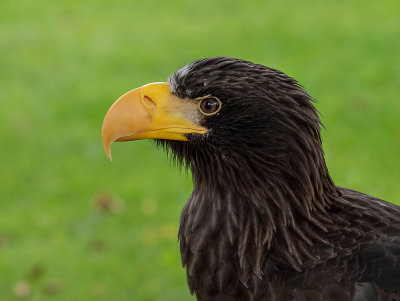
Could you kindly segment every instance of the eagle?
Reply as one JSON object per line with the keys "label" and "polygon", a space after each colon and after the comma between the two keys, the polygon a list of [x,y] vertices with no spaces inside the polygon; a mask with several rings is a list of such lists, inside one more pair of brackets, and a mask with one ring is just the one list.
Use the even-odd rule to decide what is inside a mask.
{"label": "eagle", "polygon": [[278,70],[244,60],[227,57],[214,57],[196,60],[172,74],[166,82],[151,83],[130,91],[123,95],[111,106],[104,119],[102,130],[102,144],[111,160],[111,142],[152,139],[184,168],[190,169],[193,180],[193,191],[184,207],[180,217],[179,238],[182,263],[185,268],[190,292],[203,301],[222,300],[264,300],[385,301],[400,300],[400,207],[377,198],[352,190],[336,186],[329,173],[325,162],[320,133],[322,125],[313,99],[296,80]]}

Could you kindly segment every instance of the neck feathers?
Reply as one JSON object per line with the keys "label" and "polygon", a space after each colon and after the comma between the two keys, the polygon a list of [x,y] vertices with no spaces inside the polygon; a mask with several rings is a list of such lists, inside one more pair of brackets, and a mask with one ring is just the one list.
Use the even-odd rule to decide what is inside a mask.
{"label": "neck feathers", "polygon": [[216,151],[203,152],[199,157],[191,156],[190,164],[194,181],[194,190],[182,213],[179,234],[183,265],[186,266],[190,286],[196,291],[196,283],[208,277],[218,277],[219,272],[213,269],[223,266],[230,270],[244,287],[248,286],[253,276],[263,279],[267,260],[272,258],[279,259],[279,264],[288,266],[295,271],[301,271],[303,267],[319,264],[321,260],[309,250],[315,244],[328,244],[323,235],[335,226],[326,211],[334,206],[338,197],[336,189],[325,166],[320,144],[316,153],[289,157],[264,158],[255,151],[244,157],[235,157],[237,153],[216,155]]}

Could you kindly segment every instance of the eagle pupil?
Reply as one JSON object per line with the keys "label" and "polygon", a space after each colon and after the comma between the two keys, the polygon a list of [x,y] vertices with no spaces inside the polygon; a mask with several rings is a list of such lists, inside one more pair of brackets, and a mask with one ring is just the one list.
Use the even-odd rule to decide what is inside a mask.
{"label": "eagle pupil", "polygon": [[206,98],[208,99],[203,99],[200,104],[200,108],[202,112],[208,115],[217,112],[220,106],[220,104],[218,100],[213,98]]}

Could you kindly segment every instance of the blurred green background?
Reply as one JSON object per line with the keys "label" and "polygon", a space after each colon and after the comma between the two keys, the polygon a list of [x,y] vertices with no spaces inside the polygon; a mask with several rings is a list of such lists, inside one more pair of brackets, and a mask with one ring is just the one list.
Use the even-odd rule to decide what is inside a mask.
{"label": "blurred green background", "polygon": [[317,100],[327,130],[323,131],[324,145],[329,169],[336,183],[400,204],[400,4],[399,0],[363,1],[241,1],[117,1],[71,0],[57,1],[1,0],[0,5],[0,250],[0,300],[193,300],[188,291],[184,271],[181,267],[177,235],[180,212],[192,188],[190,176],[173,167],[162,152],[150,141],[113,145],[114,162],[108,160],[101,146],[101,126],[104,115],[113,101],[126,91],[149,82],[166,80],[172,72],[195,59],[208,56],[225,55],[246,59],[279,69],[298,79]]}

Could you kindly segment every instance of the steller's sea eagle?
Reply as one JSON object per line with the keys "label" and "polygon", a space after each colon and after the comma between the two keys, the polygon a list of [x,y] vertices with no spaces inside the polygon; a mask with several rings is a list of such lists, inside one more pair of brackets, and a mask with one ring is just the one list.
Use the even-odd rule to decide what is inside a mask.
{"label": "steller's sea eagle", "polygon": [[103,122],[102,133],[103,146],[110,157],[111,142],[152,138],[184,166],[190,168],[193,178],[193,191],[181,214],[179,236],[182,263],[186,269],[190,291],[200,300],[275,300],[279,301],[294,300],[329,300],[385,301],[400,300],[400,207],[359,192],[335,186],[327,169],[321,144],[320,128],[321,123],[311,97],[297,82],[280,71],[247,61],[226,57],[215,57],[194,61],[171,75],[167,83],[151,83],[126,93],[111,106]]}

